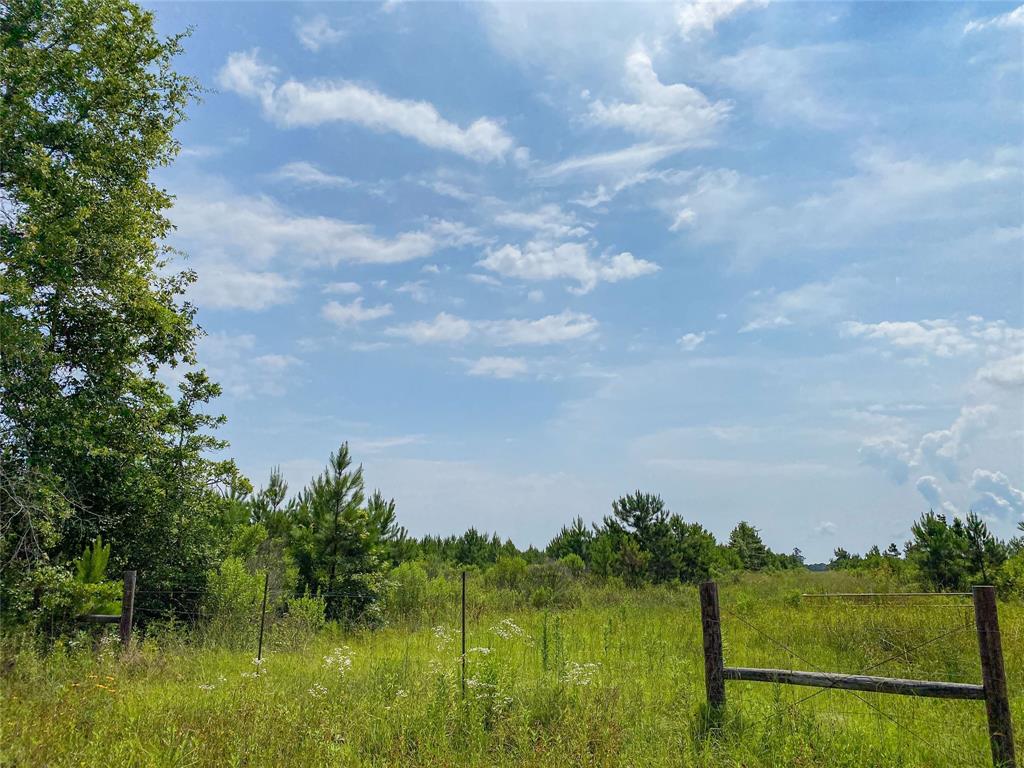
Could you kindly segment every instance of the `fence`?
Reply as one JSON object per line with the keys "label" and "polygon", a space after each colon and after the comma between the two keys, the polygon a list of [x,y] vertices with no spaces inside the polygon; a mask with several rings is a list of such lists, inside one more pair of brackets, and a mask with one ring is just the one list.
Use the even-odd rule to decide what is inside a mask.
{"label": "fence", "polygon": [[981,685],[836,673],[725,666],[717,583],[712,581],[700,584],[700,597],[707,702],[714,710],[721,710],[726,704],[725,681],[761,682],[912,696],[985,701],[993,763],[996,768],[1016,768],[1014,741],[998,620],[995,589],[990,586],[975,586],[971,594],[973,603],[983,681]]}
{"label": "fence", "polygon": [[133,623],[134,603],[137,573],[133,570],[124,571],[123,578],[122,609],[120,614],[115,615],[107,614],[87,614],[80,617],[83,621],[95,623],[118,623],[121,645],[126,648],[130,645]]}

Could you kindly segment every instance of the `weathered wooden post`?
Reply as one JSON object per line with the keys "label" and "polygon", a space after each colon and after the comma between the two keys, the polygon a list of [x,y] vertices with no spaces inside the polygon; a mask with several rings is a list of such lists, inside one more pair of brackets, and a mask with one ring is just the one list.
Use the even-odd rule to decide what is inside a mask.
{"label": "weathered wooden post", "polygon": [[972,589],[982,674],[993,763],[996,768],[1016,768],[1016,763],[1013,732],[998,619],[995,587],[990,586],[976,586]]}
{"label": "weathered wooden post", "polygon": [[461,690],[463,699],[465,698],[466,680],[466,586],[467,572],[463,570],[461,576],[461,676]]}
{"label": "weathered wooden post", "polygon": [[264,633],[267,601],[267,597],[269,582],[269,570],[265,574],[265,581],[262,602],[260,627],[258,645],[258,653],[257,658],[258,662],[262,660],[262,653]]}
{"label": "weathered wooden post", "polygon": [[701,609],[706,690],[708,704],[713,708],[723,708],[726,702],[723,648],[717,585],[713,580],[701,584],[699,588]]}
{"label": "weathered wooden post", "polygon": [[136,578],[137,574],[135,570],[124,571],[122,606],[119,622],[120,639],[123,648],[128,649],[131,639]]}

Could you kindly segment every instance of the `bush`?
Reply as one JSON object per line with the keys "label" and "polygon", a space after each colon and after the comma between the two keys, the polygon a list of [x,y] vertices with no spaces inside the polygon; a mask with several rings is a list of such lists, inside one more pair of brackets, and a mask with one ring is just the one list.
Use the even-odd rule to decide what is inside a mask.
{"label": "bush", "polygon": [[208,621],[206,632],[209,638],[233,647],[241,647],[251,640],[253,629],[259,625],[264,577],[262,572],[250,573],[241,559],[237,557],[228,557],[222,563],[220,568],[208,574],[207,594],[203,603],[203,612]]}
{"label": "bush", "polygon": [[391,587],[387,593],[386,604],[387,615],[393,619],[417,620],[421,618],[426,602],[428,590],[428,580],[426,572],[422,565],[415,561],[408,561],[401,564],[390,573]]}

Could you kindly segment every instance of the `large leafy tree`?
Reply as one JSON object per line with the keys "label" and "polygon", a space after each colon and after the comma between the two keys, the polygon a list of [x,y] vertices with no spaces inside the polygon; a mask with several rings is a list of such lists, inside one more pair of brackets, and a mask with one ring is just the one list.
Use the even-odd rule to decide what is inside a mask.
{"label": "large leafy tree", "polygon": [[162,40],[154,31],[152,14],[124,0],[9,0],[0,6],[0,379],[0,492],[3,496],[4,597],[19,595],[47,565],[66,563],[99,533],[112,545],[112,565],[138,567],[150,583],[200,579],[216,554],[217,486],[233,477],[233,464],[209,462],[207,452],[224,446],[207,433],[220,422],[203,411],[220,389],[199,371],[180,377],[180,393],[172,397],[158,373],[193,362],[197,333],[193,308],[179,299],[194,274],[170,270],[164,239],[172,226],[164,214],[172,199],[149,178],[152,169],[170,163],[178,149],[173,133],[197,87],[171,67],[181,47],[181,35]]}

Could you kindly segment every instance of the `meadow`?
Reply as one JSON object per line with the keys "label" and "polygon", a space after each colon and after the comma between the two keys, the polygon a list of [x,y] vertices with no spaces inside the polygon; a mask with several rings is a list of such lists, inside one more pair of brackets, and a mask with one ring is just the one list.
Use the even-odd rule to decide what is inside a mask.
{"label": "meadow", "polygon": [[[537,609],[500,590],[479,588],[470,580],[465,695],[462,691],[458,601],[429,615],[390,621],[384,628],[346,632],[332,626],[306,638],[271,625],[262,664],[254,664],[255,646],[233,649],[172,630],[151,630],[124,654],[111,636],[63,641],[46,651],[8,637],[4,643],[2,764],[6,766],[518,766],[991,766],[983,704],[744,683],[728,683],[728,707],[720,718],[706,713],[697,589],[687,586],[628,589],[587,586],[572,607]],[[801,598],[801,592],[885,590],[867,576],[845,573],[788,572],[727,578],[720,582],[726,662],[732,665],[813,669],[980,683],[980,674],[969,600],[949,598],[867,603]],[[1024,604],[1010,602],[999,606],[1018,745],[1024,740]]]}

